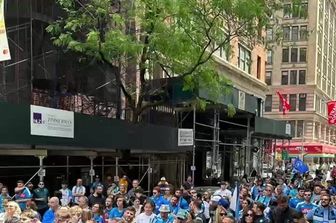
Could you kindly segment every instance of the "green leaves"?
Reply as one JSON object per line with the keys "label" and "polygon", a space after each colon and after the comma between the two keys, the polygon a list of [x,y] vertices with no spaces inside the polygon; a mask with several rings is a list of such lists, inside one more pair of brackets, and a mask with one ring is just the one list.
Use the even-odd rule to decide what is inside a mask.
{"label": "green leaves", "polygon": [[[210,47],[215,45],[223,49],[228,56],[231,51],[231,39],[236,38],[241,38],[245,40],[256,40],[260,38],[260,28],[264,27],[270,20],[269,13],[272,9],[268,4],[269,0],[134,0],[130,1],[98,0],[83,1],[69,0],[57,0],[65,13],[65,17],[58,20],[48,26],[47,30],[53,37],[54,44],[64,49],[78,52],[88,58],[92,57],[104,63],[115,64],[123,61],[125,66],[132,64],[139,68],[143,86],[139,87],[140,95],[150,95],[147,80],[158,76],[158,68],[164,69],[168,75],[179,76],[185,80],[184,90],[208,89],[209,96],[215,101],[224,94],[230,93],[231,82],[225,78],[225,74],[218,72],[216,65],[211,59],[216,47]],[[136,97],[134,93],[128,93],[129,97]],[[124,87],[125,91],[132,88]],[[130,98],[134,101],[144,101]],[[207,105],[202,103],[202,107]]]}

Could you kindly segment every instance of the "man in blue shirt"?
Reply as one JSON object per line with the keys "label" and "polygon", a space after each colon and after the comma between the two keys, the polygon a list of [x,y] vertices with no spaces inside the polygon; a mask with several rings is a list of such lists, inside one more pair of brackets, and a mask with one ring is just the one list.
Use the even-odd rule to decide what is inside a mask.
{"label": "man in blue shirt", "polygon": [[19,205],[22,211],[26,209],[26,205],[27,201],[28,201],[32,198],[32,194],[31,193],[27,187],[25,187],[24,182],[22,180],[18,180],[17,183],[17,187],[14,189],[15,193],[15,200]]}
{"label": "man in blue shirt", "polygon": [[179,198],[175,195],[173,195],[170,201],[170,205],[169,206],[172,214],[174,214],[176,216],[179,210],[180,209],[178,204]]}
{"label": "man in blue shirt", "polygon": [[314,223],[335,223],[336,221],[336,211],[330,205],[330,201],[331,199],[329,195],[322,195],[320,201],[321,201],[321,205],[309,211],[306,217],[307,220]]}
{"label": "man in blue shirt", "polygon": [[4,206],[5,200],[9,201],[11,198],[8,193],[8,188],[5,186],[4,185],[1,189],[0,200],[0,213],[1,213],[5,212],[5,208]]}
{"label": "man in blue shirt", "polygon": [[55,212],[58,210],[59,206],[59,199],[57,197],[54,197],[50,198],[48,203],[49,209],[45,212],[43,216],[42,223],[53,223],[55,219]]}
{"label": "man in blue shirt", "polygon": [[294,208],[296,208],[297,204],[302,202],[304,201],[304,197],[305,189],[303,188],[298,188],[298,193],[296,197],[292,197],[289,201],[289,207]]}
{"label": "man in blue shirt", "polygon": [[159,210],[160,211],[160,215],[159,213],[153,220],[153,223],[173,223],[174,221],[174,217],[171,213],[170,215],[170,210],[169,205],[164,204],[162,205],[161,206]]}
{"label": "man in blue shirt", "polygon": [[311,201],[312,192],[310,190],[306,190],[304,193],[304,201],[297,204],[296,209],[299,212],[303,213],[305,215],[311,210],[317,207],[317,205],[313,204]]}
{"label": "man in blue shirt", "polygon": [[160,193],[160,186],[159,188],[158,186],[153,188],[153,196],[149,198],[154,202],[155,206],[154,213],[157,214],[159,213],[159,210],[162,204],[167,204],[167,202],[164,198]]}

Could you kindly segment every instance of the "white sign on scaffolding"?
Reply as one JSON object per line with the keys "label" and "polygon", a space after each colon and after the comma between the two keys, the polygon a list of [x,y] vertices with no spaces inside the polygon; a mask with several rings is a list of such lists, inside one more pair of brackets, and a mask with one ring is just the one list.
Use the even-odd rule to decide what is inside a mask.
{"label": "white sign on scaffolding", "polygon": [[178,129],[178,146],[193,146],[194,144],[194,139],[193,129],[185,129],[182,128]]}
{"label": "white sign on scaffolding", "polygon": [[31,105],[30,110],[30,115],[31,119],[30,121],[31,131],[31,135],[45,136],[58,137],[70,138],[74,138],[74,114],[73,112],[39,106]]}
{"label": "white sign on scaffolding", "polygon": [[6,0],[0,0],[0,61],[4,61],[12,59],[11,58],[9,48],[7,35],[6,30],[4,15],[4,1]]}

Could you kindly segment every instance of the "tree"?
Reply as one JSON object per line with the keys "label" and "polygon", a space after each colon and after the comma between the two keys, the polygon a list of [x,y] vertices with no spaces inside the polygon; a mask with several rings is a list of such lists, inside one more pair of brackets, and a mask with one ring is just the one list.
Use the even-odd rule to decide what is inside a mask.
{"label": "tree", "polygon": [[[213,53],[220,48],[224,49],[229,57],[231,50],[231,41],[236,38],[241,38],[252,44],[261,44],[263,30],[270,21],[270,16],[273,12],[274,3],[268,0],[126,0],[122,1],[112,0],[58,0],[59,5],[64,11],[64,16],[52,23],[46,30],[53,36],[54,44],[66,50],[74,51],[102,63],[119,68],[119,72],[114,73],[116,81],[127,101],[127,105],[132,110],[134,122],[138,121],[141,114],[147,109],[165,103],[167,92],[161,87],[154,90],[151,86],[151,81],[159,76],[157,72],[162,71],[165,78],[179,77],[184,80],[184,90],[194,90],[198,88],[207,88],[211,97],[217,97],[230,90],[230,82],[223,74],[219,74],[212,58]],[[125,70],[130,66],[135,67],[139,79],[138,83],[133,80],[128,80]]]}

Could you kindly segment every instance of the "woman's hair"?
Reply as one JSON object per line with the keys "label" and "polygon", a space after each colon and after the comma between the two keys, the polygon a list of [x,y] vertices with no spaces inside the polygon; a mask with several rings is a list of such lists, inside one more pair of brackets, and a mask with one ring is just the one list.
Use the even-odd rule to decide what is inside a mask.
{"label": "woman's hair", "polygon": [[58,222],[62,222],[70,219],[71,217],[70,211],[68,207],[63,207],[59,208],[56,212],[55,221],[56,223]]}
{"label": "woman's hair", "polygon": [[33,201],[27,201],[26,206],[26,207],[31,209],[35,211],[37,211],[38,208],[37,207],[36,203]]}
{"label": "woman's hair", "polygon": [[[21,210],[17,202],[13,201],[9,201],[7,204],[8,207],[8,205],[12,205],[16,208],[15,209],[14,215],[19,216],[21,215]],[[6,212],[7,214],[7,211]]]}
{"label": "woman's hair", "polygon": [[250,209],[245,213],[243,215],[241,221],[241,223],[245,223],[246,222],[245,219],[248,215],[248,212],[252,212],[253,214],[253,218],[252,223],[254,220],[255,214],[253,210],[251,209]]}
{"label": "woman's hair", "polygon": [[103,215],[103,205],[99,203],[95,203],[91,206],[93,207],[94,205],[98,205],[99,206],[98,213],[99,215]]}
{"label": "woman's hair", "polygon": [[83,210],[82,215],[82,219],[81,217],[82,221],[82,222],[86,222],[92,219],[93,215],[92,217],[92,212],[89,210]]}
{"label": "woman's hair", "polygon": [[217,208],[215,212],[215,216],[214,220],[215,218],[215,223],[221,223],[222,220],[221,219],[220,213],[223,211],[226,213],[227,213],[227,209],[226,211],[225,208],[221,206],[217,206]]}
{"label": "woman's hair", "polygon": [[150,205],[154,211],[155,208],[155,206],[154,202],[150,199],[148,199],[144,202],[143,207],[147,204],[151,204]]}
{"label": "woman's hair", "polygon": [[80,208],[77,204],[76,206],[72,206],[69,210],[69,212],[72,218],[73,217],[79,217],[79,218],[81,217],[83,212],[82,208]]}

